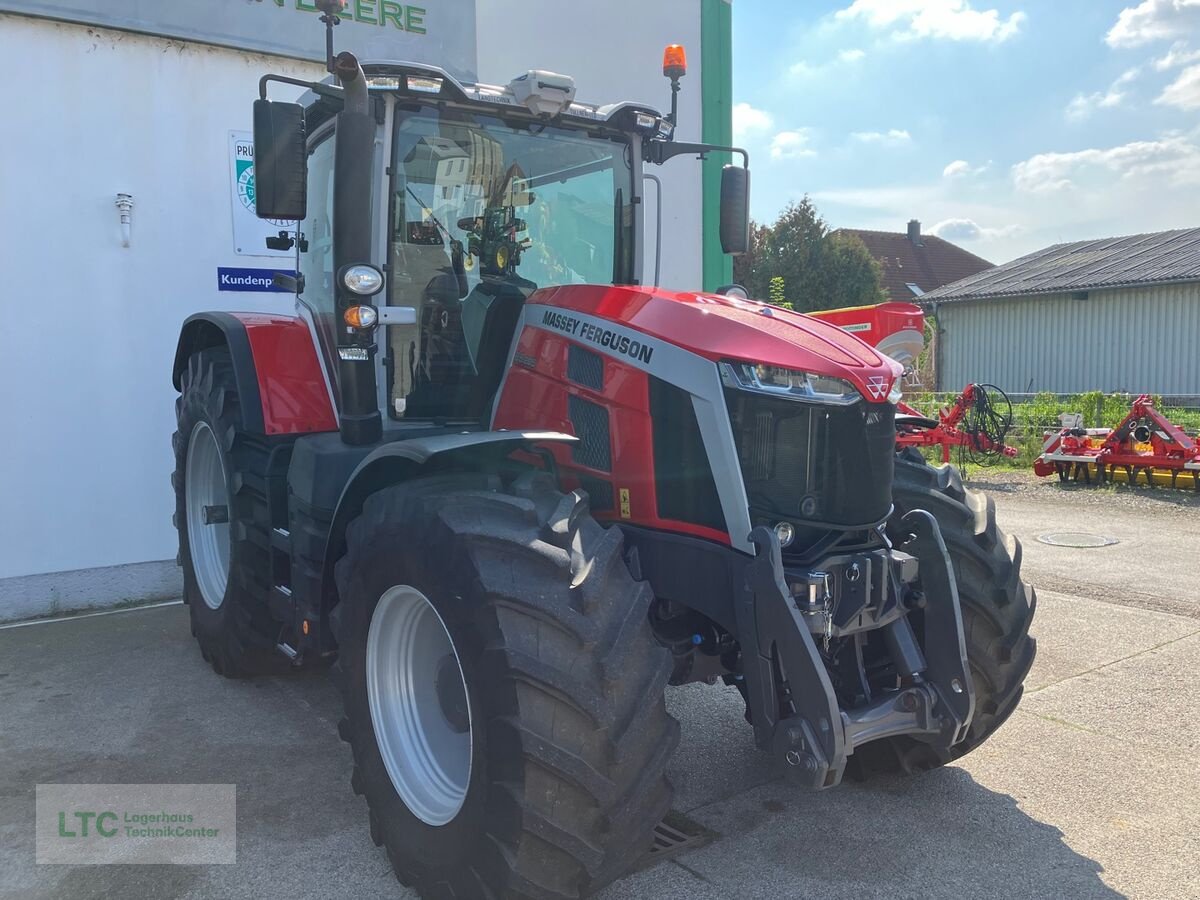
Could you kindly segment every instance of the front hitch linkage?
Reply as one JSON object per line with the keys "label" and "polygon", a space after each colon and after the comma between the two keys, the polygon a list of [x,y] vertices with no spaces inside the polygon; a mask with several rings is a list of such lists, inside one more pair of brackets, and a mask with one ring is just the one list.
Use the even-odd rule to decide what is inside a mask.
{"label": "front hitch linkage", "polygon": [[[925,511],[912,511],[902,521],[912,537],[901,549],[917,558],[926,601],[922,615],[923,654],[906,614],[892,619],[881,629],[899,670],[909,675],[903,686],[852,709],[842,710],[805,614],[785,582],[781,548],[773,530],[759,526],[750,533],[757,555],[747,566],[746,583],[737,607],[738,630],[754,639],[743,644],[747,698],[757,744],[784,761],[791,779],[815,790],[839,784],[848,758],[859,745],[905,734],[930,744],[936,750],[947,751],[964,737],[974,709],[974,694],[967,663],[961,613],[951,563],[935,519]],[[822,629],[826,637],[838,636],[838,628],[831,628],[827,614]]]}

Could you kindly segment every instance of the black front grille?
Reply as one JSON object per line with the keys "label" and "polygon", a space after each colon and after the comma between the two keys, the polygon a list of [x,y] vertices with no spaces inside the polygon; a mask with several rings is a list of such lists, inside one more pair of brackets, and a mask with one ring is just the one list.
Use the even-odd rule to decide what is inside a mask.
{"label": "black front grille", "polygon": [[726,395],[752,518],[785,519],[799,525],[862,529],[885,519],[890,510],[895,448],[894,407],[889,404],[870,404],[860,401],[849,406],[822,405],[728,389]]}
{"label": "black front grille", "polygon": [[653,432],[653,448],[657,511],[660,518],[696,524],[720,531],[727,530],[712,470],[694,409],[692,396],[688,392],[651,375],[649,382],[650,409]]}

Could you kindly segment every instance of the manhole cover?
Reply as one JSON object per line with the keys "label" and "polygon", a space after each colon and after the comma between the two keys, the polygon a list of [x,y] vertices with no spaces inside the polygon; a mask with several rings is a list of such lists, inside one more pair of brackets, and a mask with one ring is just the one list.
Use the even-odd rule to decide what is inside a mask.
{"label": "manhole cover", "polygon": [[1117,539],[1097,534],[1078,532],[1062,532],[1045,534],[1038,537],[1038,541],[1048,545],[1075,548],[1095,548],[1109,546],[1119,543]]}

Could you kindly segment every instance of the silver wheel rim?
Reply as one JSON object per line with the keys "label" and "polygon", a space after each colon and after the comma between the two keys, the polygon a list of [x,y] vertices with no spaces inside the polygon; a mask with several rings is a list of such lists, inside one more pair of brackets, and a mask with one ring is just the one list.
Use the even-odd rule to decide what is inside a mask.
{"label": "silver wheel rim", "polygon": [[188,546],[192,567],[203,601],[210,609],[217,610],[223,602],[228,582],[231,547],[228,521],[206,524],[205,508],[224,508],[228,516],[229,497],[222,456],[214,432],[206,422],[198,422],[192,430],[187,453],[185,496]]}
{"label": "silver wheel rim", "polygon": [[401,585],[390,588],[381,596],[371,619],[366,651],[366,678],[369,706],[378,748],[392,783],[405,805],[419,819],[430,826],[442,826],[453,820],[462,809],[470,783],[472,748],[471,711],[459,657],[441,616],[425,596],[413,587]]}

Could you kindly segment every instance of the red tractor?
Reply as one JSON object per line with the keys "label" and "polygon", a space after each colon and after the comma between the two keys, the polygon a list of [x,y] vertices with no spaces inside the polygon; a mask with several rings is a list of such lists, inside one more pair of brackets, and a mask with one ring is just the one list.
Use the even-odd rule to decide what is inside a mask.
{"label": "red tractor", "polygon": [[[1014,710],[1033,657],[1034,592],[1020,579],[1020,546],[997,530],[991,501],[965,491],[956,471],[895,450],[896,363],[831,324],[727,295],[672,292],[643,284],[643,166],[734,149],[672,141],[675,118],[640,104],[583,105],[569,78],[535,70],[504,86],[461,83],[440,69],[403,63],[363,65],[344,52],[298,105],[268,101],[266,76],[254,112],[259,215],[298,223],[271,242],[297,249],[296,316],[201,313],[185,321],[177,352],[176,521],[193,632],[213,669],[230,678],[331,663],[345,703],[339,731],[354,753],[353,787],[369,804],[371,838],[385,848],[400,880],[426,897],[574,898],[592,893],[638,861],[673,799],[666,772],[680,729],[663,704],[667,684],[722,681],[740,692],[757,742],[798,782],[816,789],[837,785],[845,771],[916,771],[942,765],[980,745]],[[728,253],[746,248],[748,169],[725,167],[720,230]],[[673,48],[668,71],[677,89],[684,61]],[[330,28],[340,3],[321,0]]]}

